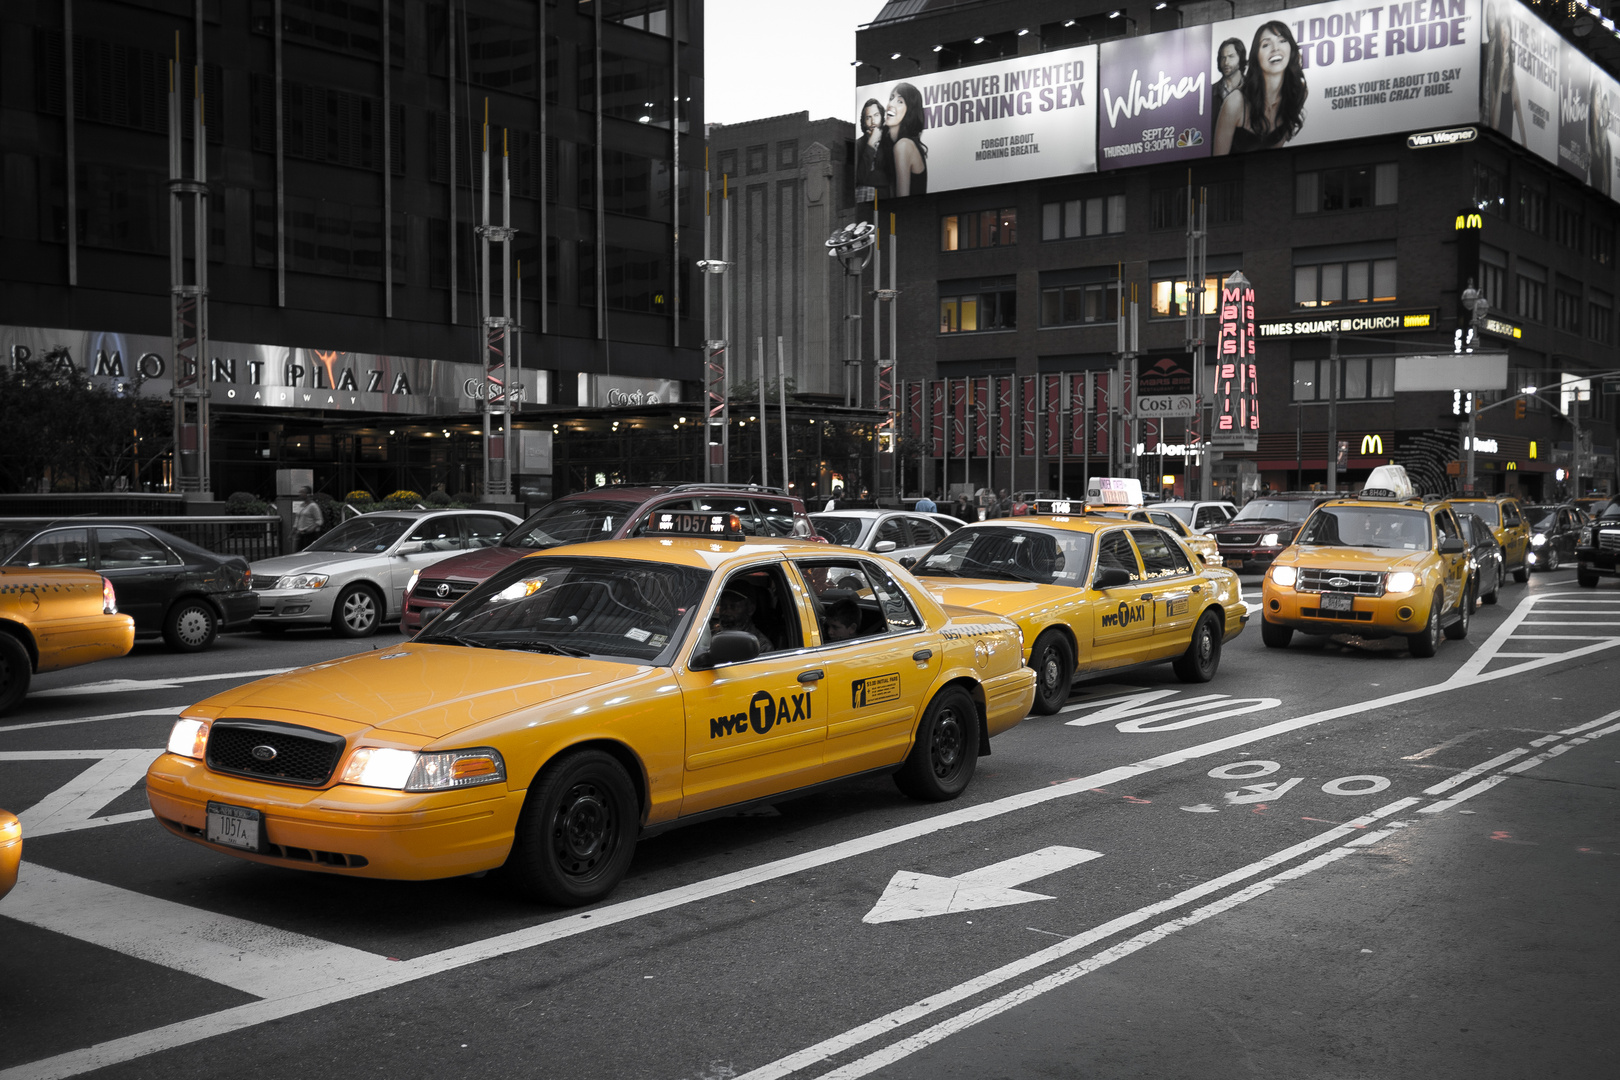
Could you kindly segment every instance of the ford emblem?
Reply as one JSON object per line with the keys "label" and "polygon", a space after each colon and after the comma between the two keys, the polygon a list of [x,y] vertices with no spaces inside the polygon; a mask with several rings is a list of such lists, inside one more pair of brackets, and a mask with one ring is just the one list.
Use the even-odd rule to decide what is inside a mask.
{"label": "ford emblem", "polygon": [[1327,584],[1334,588],[1343,589],[1351,584],[1349,579],[1342,577],[1334,577],[1327,580]]}
{"label": "ford emblem", "polygon": [[447,597],[452,589],[448,583],[440,583],[434,590],[436,596],[440,598]]}
{"label": "ford emblem", "polygon": [[252,748],[250,752],[253,758],[262,762],[269,762],[274,760],[277,756],[277,751],[274,747],[267,745],[259,745]]}

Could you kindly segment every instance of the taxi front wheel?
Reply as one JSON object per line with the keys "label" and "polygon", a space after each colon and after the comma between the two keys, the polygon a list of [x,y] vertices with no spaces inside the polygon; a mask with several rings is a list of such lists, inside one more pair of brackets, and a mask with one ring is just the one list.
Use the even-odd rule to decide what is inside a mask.
{"label": "taxi front wheel", "polygon": [[942,690],[930,703],[919,726],[914,746],[901,768],[893,777],[902,794],[921,801],[946,801],[956,798],[966,789],[976,768],[981,727],[977,709],[970,695],[958,685]]}
{"label": "taxi front wheel", "polygon": [[4,714],[26,695],[31,681],[32,665],[28,651],[18,639],[7,633],[0,631],[0,714]]}
{"label": "taxi front wheel", "polygon": [[1261,634],[1264,645],[1271,648],[1282,649],[1287,648],[1293,635],[1293,630],[1289,627],[1272,623],[1267,620],[1262,619]]}
{"label": "taxi front wheel", "polygon": [[1432,598],[1428,617],[1424,631],[1408,636],[1409,650],[1413,656],[1421,658],[1433,657],[1437,652],[1441,636],[1440,621],[1443,596],[1437,592]]}
{"label": "taxi front wheel", "polygon": [[597,750],[584,750],[558,758],[545,768],[531,789],[514,836],[514,847],[505,867],[518,891],[533,899],[563,907],[592,903],[608,895],[624,876],[632,859],[639,823],[639,813],[635,790],[623,767],[610,754]]}
{"label": "taxi front wheel", "polygon": [[1031,652],[1031,666],[1037,674],[1037,691],[1031,712],[1040,715],[1050,715],[1057,712],[1068,698],[1072,684],[1075,662],[1067,641],[1057,630],[1047,630],[1038,637]]}
{"label": "taxi front wheel", "polygon": [[1172,663],[1172,667],[1179,680],[1185,683],[1202,683],[1210,681],[1217,672],[1221,658],[1223,629],[1219,617],[1212,611],[1202,617],[1196,627],[1186,652]]}

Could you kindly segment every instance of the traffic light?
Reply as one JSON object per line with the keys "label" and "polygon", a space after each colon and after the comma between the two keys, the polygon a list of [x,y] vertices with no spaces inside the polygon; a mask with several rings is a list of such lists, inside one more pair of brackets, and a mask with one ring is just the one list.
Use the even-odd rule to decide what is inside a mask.
{"label": "traffic light", "polygon": [[1514,418],[1517,420],[1523,420],[1526,415],[1526,404],[1523,397],[1520,397],[1515,400],[1514,409]]}

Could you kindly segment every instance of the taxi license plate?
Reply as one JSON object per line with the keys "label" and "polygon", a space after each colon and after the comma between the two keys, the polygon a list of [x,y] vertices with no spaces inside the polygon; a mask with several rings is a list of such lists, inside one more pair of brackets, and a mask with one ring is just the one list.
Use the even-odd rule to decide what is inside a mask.
{"label": "taxi license plate", "polygon": [[1321,597],[1320,606],[1323,611],[1348,612],[1353,610],[1353,598],[1346,594],[1325,594]]}
{"label": "taxi license plate", "polygon": [[262,815],[258,810],[209,801],[206,808],[207,816],[206,837],[208,841],[257,853],[260,851],[260,838]]}

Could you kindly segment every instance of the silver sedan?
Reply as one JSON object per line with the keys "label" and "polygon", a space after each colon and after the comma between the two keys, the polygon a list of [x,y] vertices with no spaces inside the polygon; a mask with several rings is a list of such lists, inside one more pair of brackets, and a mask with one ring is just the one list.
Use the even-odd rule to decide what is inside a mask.
{"label": "silver sedan", "polygon": [[854,509],[811,514],[811,521],[819,533],[831,543],[889,555],[897,559],[906,556],[920,556],[954,530],[942,521],[947,516],[905,511]]}
{"label": "silver sedan", "polygon": [[403,610],[403,599],[414,573],[470,549],[495,545],[520,519],[496,510],[464,510],[380,512],[351,518],[330,530],[302,551],[252,563],[253,584],[259,607],[251,626],[271,634],[290,627],[329,625],[339,636],[361,637],[373,634],[384,621],[398,621]]}

